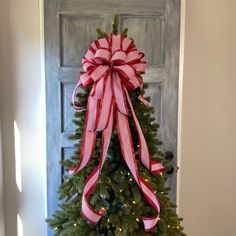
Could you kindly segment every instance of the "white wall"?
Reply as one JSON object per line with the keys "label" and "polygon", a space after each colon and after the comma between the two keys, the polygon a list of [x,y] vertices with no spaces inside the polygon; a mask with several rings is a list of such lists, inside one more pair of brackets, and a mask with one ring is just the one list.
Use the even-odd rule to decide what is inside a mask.
{"label": "white wall", "polygon": [[182,140],[181,144],[182,152],[181,158],[180,187],[180,204],[179,208],[181,216],[183,216],[187,234],[191,236],[236,236],[236,230],[235,224],[236,214],[236,190],[235,186],[236,176],[236,75],[236,0],[186,0],[186,18],[184,68],[183,87],[182,122]]}
{"label": "white wall", "polygon": [[[42,52],[41,48],[40,13],[40,8],[38,0],[3,0],[1,3],[1,45],[1,61],[0,65],[1,81],[1,111],[3,142],[3,152],[5,211],[5,216],[6,236],[17,236],[17,214],[22,222],[23,232],[23,236],[42,236],[46,235],[45,213],[46,201],[45,195],[46,185],[45,134],[45,121],[43,85],[44,81],[43,67],[41,66]],[[18,181],[22,186],[21,192],[16,183],[16,175],[15,168],[17,168]]]}

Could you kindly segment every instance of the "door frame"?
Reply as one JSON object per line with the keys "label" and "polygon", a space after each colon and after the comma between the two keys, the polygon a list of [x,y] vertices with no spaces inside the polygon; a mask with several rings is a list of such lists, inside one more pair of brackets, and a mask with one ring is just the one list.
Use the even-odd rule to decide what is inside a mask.
{"label": "door frame", "polygon": [[179,168],[177,172],[177,176],[176,179],[177,183],[176,196],[176,202],[177,206],[176,211],[179,216],[180,206],[180,201],[181,183],[180,179],[181,169],[181,163],[182,152],[181,148],[182,144],[182,114],[183,94],[183,89],[184,61],[184,55],[185,35],[185,26],[186,6],[186,0],[181,0],[180,11],[180,35],[179,56],[179,78],[178,99],[178,105],[177,126],[177,165]]}

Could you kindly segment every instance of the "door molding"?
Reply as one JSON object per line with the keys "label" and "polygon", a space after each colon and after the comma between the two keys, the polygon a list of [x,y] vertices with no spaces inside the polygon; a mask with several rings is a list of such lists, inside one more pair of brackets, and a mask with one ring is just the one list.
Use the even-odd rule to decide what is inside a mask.
{"label": "door molding", "polygon": [[178,116],[177,137],[177,166],[179,167],[179,171],[177,173],[177,182],[176,197],[177,209],[176,207],[177,214],[179,214],[180,206],[180,199],[181,183],[180,179],[181,169],[181,160],[182,152],[181,148],[182,142],[182,113],[183,93],[183,84],[184,64],[184,55],[185,35],[185,26],[186,6],[186,0],[181,0],[180,17],[180,44],[179,55],[179,80],[178,101]]}

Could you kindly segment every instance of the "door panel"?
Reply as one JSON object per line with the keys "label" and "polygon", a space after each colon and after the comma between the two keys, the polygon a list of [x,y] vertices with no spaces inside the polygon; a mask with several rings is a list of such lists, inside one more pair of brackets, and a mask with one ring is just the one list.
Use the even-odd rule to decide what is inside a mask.
{"label": "door panel", "polygon": [[[177,117],[179,50],[180,0],[121,0],[117,1],[105,0],[47,0],[45,6],[46,82],[47,120],[47,155],[48,187],[48,217],[57,209],[57,190],[62,180],[63,171],[59,165],[59,161],[70,156],[73,152],[73,141],[68,141],[68,135],[74,132],[74,127],[72,121],[74,111],[70,104],[71,95],[81,69],[81,58],[87,50],[89,45],[96,37],[96,28],[100,27],[107,32],[111,31],[111,24],[114,14],[120,14],[120,29],[129,28],[129,36],[134,38],[137,48],[145,53],[147,62],[147,69],[144,77],[144,81],[150,84],[147,92],[152,100],[152,104],[155,108],[155,116],[160,125],[159,137],[164,142],[163,151],[171,151],[176,155],[177,131]],[[169,178],[168,183],[172,187],[171,196],[172,200],[175,201],[176,191],[176,173]],[[173,163],[176,164],[176,157]]]}
{"label": "door panel", "polygon": [[129,36],[134,37],[136,46],[139,50],[145,52],[145,59],[148,63],[148,66],[156,67],[161,68],[163,67],[164,58],[163,47],[163,41],[164,17],[161,15],[154,16],[144,15],[137,16],[129,15],[121,15],[121,28],[127,27],[129,30]]}
{"label": "door panel", "polygon": [[[71,14],[60,14],[60,22],[59,20],[60,28],[60,57],[61,55],[60,61],[61,67],[73,67],[77,68],[81,66],[81,59],[86,51],[87,51],[89,42],[93,39],[97,37],[96,28],[100,28],[102,24],[102,18],[98,16],[81,15]],[[94,28],[96,30],[90,30]]]}

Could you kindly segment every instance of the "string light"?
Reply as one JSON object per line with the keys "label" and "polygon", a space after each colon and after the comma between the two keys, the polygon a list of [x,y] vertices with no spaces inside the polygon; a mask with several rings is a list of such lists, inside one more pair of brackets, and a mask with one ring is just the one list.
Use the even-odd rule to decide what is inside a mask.
{"label": "string light", "polygon": [[132,215],[135,215],[135,212],[133,212]]}
{"label": "string light", "polygon": [[128,207],[126,206],[128,205],[124,204],[125,207]]}
{"label": "string light", "polygon": [[144,180],[147,182],[150,180],[146,179]]}
{"label": "string light", "polygon": [[73,224],[74,228],[77,224],[75,223]]}
{"label": "string light", "polygon": [[130,178],[129,181],[132,182],[134,180]]}
{"label": "string light", "polygon": [[110,219],[108,217],[107,221],[110,222]]}
{"label": "string light", "polygon": [[130,175],[129,171],[127,175],[129,176]]}
{"label": "string light", "polygon": [[120,227],[119,229],[120,233],[122,230]]}
{"label": "string light", "polygon": [[133,204],[136,204],[136,201],[133,200],[133,202],[132,200]]}
{"label": "string light", "polygon": [[119,192],[122,192],[124,190],[120,189]]}
{"label": "string light", "polygon": [[139,220],[140,219],[136,218],[136,221],[139,222]]}

